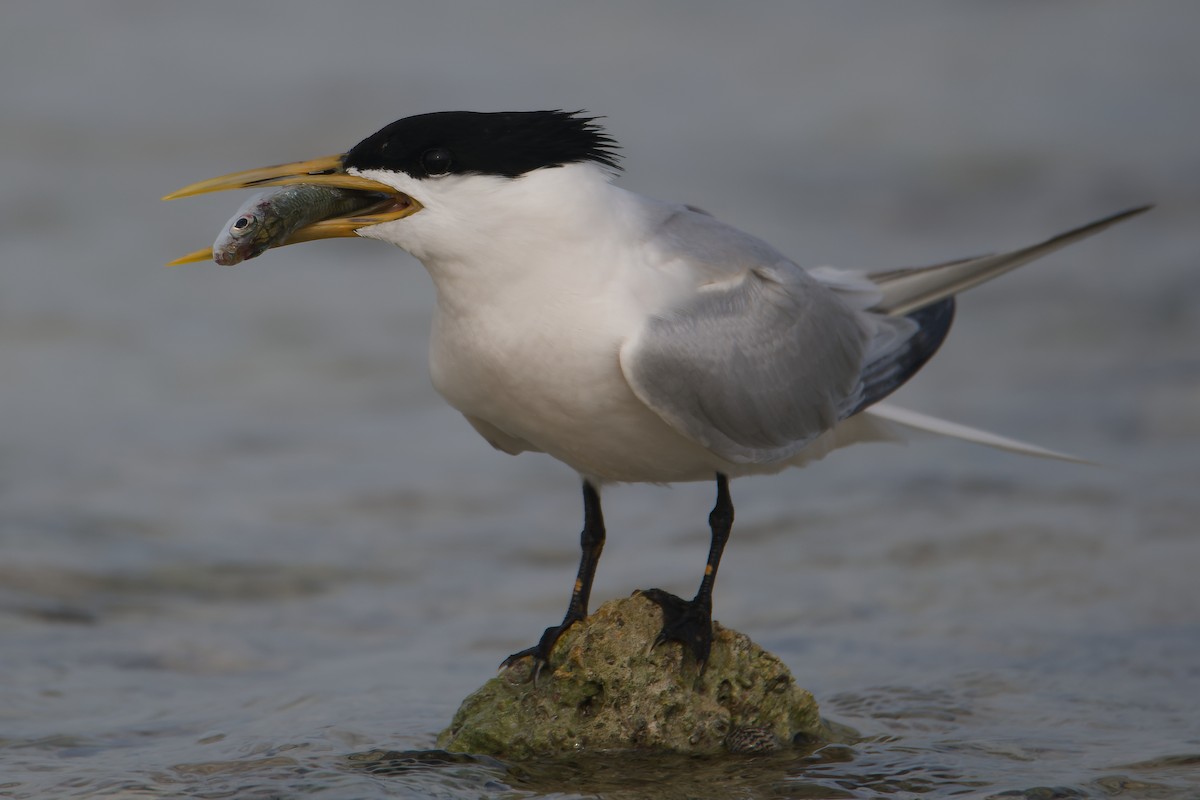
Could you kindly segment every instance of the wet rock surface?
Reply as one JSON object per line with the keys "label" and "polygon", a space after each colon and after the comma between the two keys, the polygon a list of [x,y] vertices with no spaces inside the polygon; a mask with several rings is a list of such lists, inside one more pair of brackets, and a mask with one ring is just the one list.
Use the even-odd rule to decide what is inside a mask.
{"label": "wet rock surface", "polygon": [[533,665],[529,658],[503,671],[463,701],[450,726],[438,737],[438,746],[451,751],[521,758],[576,751],[632,749],[701,754],[725,752],[759,753],[826,739],[830,733],[821,720],[812,694],[797,685],[786,665],[742,634],[715,623],[711,656],[703,673],[677,642],[651,647],[662,625],[661,609],[638,592],[628,598],[606,603],[585,621],[576,624],[559,640],[550,662],[533,681]]}

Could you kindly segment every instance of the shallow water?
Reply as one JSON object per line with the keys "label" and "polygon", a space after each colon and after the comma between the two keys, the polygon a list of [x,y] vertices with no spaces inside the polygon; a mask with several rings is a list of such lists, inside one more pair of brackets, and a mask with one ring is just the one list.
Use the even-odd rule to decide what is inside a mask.
{"label": "shallow water", "polygon": [[[6,8],[0,33],[0,453],[0,797],[875,797],[1200,797],[1200,536],[1200,292],[1198,206],[1197,5],[1111,3],[766,6],[749,11],[699,3],[394,8],[390,5],[97,3]],[[458,701],[561,614],[575,565],[579,509],[575,476],[547,459],[494,454],[430,389],[424,365],[431,290],[418,264],[376,242],[329,242],[284,249],[237,268],[159,266],[209,241],[242,198],[231,195],[160,204],[163,192],[224,171],[335,152],[398,116],[445,108],[565,107],[601,112],[626,150],[629,188],[696,203],[768,239],[803,262],[892,268],[1029,242],[1124,207],[1155,200],[1156,211],[965,297],[949,344],[896,402],[1092,458],[1105,468],[1038,462],[946,441],[847,450],[805,471],[733,484],[738,520],[717,588],[716,616],[780,655],[830,718],[859,732],[847,743],[767,757],[703,759],[590,755],[523,765],[432,752]],[[605,494],[610,537],[593,596],[597,602],[649,585],[690,592],[704,558],[711,486],[615,487]]]}

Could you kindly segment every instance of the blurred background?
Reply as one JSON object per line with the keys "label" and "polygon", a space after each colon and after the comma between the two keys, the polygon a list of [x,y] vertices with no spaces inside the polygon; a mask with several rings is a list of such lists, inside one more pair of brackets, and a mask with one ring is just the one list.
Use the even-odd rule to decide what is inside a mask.
{"label": "blurred background", "polygon": [[[244,197],[218,194],[163,204],[161,194],[223,172],[343,151],[394,118],[436,110],[588,109],[624,147],[627,189],[695,204],[771,242],[804,266],[905,267],[1026,244],[1133,205],[1156,202],[1157,210],[963,297],[948,344],[895,403],[1094,459],[1102,468],[1036,461],[949,441],[845,450],[806,470],[733,484],[738,520],[717,587],[716,616],[781,655],[830,716],[869,737],[852,747],[705,784],[713,796],[892,793],[1192,797],[1200,784],[1200,591],[1196,587],[1200,469],[1200,102],[1200,6],[1193,3],[728,3],[48,2],[0,11],[0,796],[478,796],[494,792],[620,794],[625,788],[516,777],[496,763],[379,778],[343,766],[347,752],[428,749],[463,697],[560,617],[574,573],[580,514],[577,478],[555,461],[495,453],[431,390],[425,365],[432,287],[418,262],[378,242],[341,240],[285,248],[235,268],[161,265],[211,241]],[[610,535],[593,604],[654,584],[688,595],[704,561],[712,486],[614,487],[605,494]]]}

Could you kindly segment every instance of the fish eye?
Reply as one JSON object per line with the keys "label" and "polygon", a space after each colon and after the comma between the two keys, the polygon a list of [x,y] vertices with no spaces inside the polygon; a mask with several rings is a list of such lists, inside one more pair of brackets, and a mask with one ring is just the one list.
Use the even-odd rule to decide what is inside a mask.
{"label": "fish eye", "polygon": [[255,219],[250,215],[242,215],[231,225],[230,232],[238,236],[246,234]]}
{"label": "fish eye", "polygon": [[420,160],[422,167],[427,175],[431,177],[443,175],[447,174],[450,170],[452,160],[449,151],[444,148],[433,148],[423,153]]}

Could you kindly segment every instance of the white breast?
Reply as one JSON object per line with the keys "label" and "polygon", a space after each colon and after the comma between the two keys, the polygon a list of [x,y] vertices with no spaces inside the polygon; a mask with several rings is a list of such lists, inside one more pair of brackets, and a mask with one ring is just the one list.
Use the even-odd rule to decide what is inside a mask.
{"label": "white breast", "polygon": [[617,481],[668,481],[709,478],[716,467],[711,454],[680,436],[636,398],[621,372],[618,356],[621,344],[635,332],[641,319],[628,302],[621,302],[602,281],[578,280],[570,274],[544,275],[537,282],[512,284],[466,309],[440,292],[431,341],[430,366],[434,385],[454,408],[564,462],[590,478]]}

